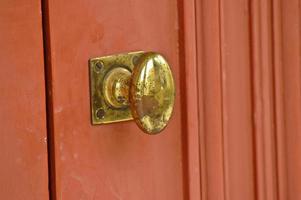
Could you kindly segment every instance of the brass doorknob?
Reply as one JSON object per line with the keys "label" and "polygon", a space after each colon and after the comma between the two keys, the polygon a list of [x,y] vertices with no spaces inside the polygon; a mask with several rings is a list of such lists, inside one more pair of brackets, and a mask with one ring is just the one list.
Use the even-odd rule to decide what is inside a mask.
{"label": "brass doorknob", "polygon": [[[138,126],[145,132],[149,134],[156,134],[163,130],[166,126],[172,114],[174,104],[175,88],[171,70],[170,69],[169,65],[162,55],[152,52],[133,52],[135,53],[116,55],[114,63],[112,55],[109,60],[108,57],[103,57],[101,61],[103,68],[108,68],[103,70],[103,74],[98,89],[102,94],[103,99],[102,106],[102,112],[104,115],[102,119],[97,119],[105,123],[134,119]],[[111,113],[111,115],[107,117],[108,121],[105,120],[106,112]],[[94,113],[94,118],[97,117],[97,113]],[[116,111],[112,113],[109,109]],[[95,62],[91,67],[96,66]],[[92,123],[93,121],[93,112],[92,114]],[[90,74],[93,76],[94,71]],[[125,112],[130,109],[129,113]],[[128,114],[131,116],[124,116]],[[114,121],[114,116],[116,117]]]}

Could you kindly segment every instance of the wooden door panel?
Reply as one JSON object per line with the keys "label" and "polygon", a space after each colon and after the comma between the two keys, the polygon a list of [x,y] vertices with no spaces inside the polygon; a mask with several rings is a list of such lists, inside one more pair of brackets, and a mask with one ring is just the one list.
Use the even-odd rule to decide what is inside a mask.
{"label": "wooden door panel", "polygon": [[301,130],[301,10],[300,1],[294,0],[289,3],[283,0],[280,0],[277,5],[278,11],[278,19],[281,23],[277,31],[279,39],[277,45],[280,57],[278,65],[278,75],[277,80],[282,90],[277,90],[278,108],[277,118],[280,123],[281,121],[281,132],[279,131],[278,135],[279,159],[279,195],[283,200],[287,199],[292,200],[301,198]]}
{"label": "wooden door panel", "polygon": [[[91,0],[61,1],[47,1],[47,14],[49,30],[48,38],[49,46],[48,52],[51,83],[51,102],[53,109],[53,133],[55,164],[52,170],[55,174],[55,196],[59,199],[179,199],[187,198],[186,161],[186,151],[182,149],[187,145],[183,139],[187,135],[186,125],[183,121],[184,113],[181,103],[185,97],[183,89],[185,74],[184,66],[180,65],[181,60],[179,52],[180,39],[177,1],[172,0],[134,1],[106,0],[99,1]],[[157,51],[163,54],[170,63],[176,84],[177,92],[174,113],[169,125],[160,135],[150,136],[141,132],[133,121],[107,125],[92,126],[90,122],[90,105],[88,59],[93,57],[137,50]],[[196,94],[193,94],[192,98],[196,98]],[[193,170],[197,171],[198,165]],[[200,192],[198,187],[195,192]],[[199,147],[195,145],[195,151]]]}
{"label": "wooden door panel", "polygon": [[44,70],[43,49],[42,24],[41,3],[37,0],[20,0],[18,1],[1,1],[0,6],[0,90],[1,94],[0,101],[0,125],[1,123],[0,138],[0,198],[14,200],[24,199],[33,200],[44,200],[48,199],[48,178],[46,122],[45,89]]}
{"label": "wooden door panel", "polygon": [[196,6],[197,50],[198,75],[199,111],[199,115],[200,136],[201,171],[201,189],[202,199],[215,200],[221,200],[225,199],[225,184],[224,180],[225,176],[224,163],[223,127],[222,118],[222,89],[221,64],[221,60],[220,56],[221,52],[220,35],[220,0],[204,0],[202,1],[196,1]]}
{"label": "wooden door panel", "polygon": [[255,199],[255,181],[253,163],[253,141],[252,102],[250,38],[249,16],[245,13],[249,12],[248,1],[215,1],[207,0],[196,3],[197,9],[197,21],[198,69],[199,101],[200,125],[202,128],[200,132],[201,144],[201,190],[203,199]]}
{"label": "wooden door panel", "polygon": [[257,0],[251,1],[219,1],[205,0],[196,2],[197,13],[197,49],[199,104],[200,121],[201,189],[202,199],[215,200],[230,199],[291,200],[300,198],[300,126],[300,96],[300,63],[301,10],[299,1],[270,0],[264,1]]}
{"label": "wooden door panel", "polygon": [[[43,39],[41,1],[0,2],[0,42],[2,46],[0,64],[0,119],[2,127],[0,144],[1,148],[0,159],[1,164],[0,195],[2,199],[48,199],[47,139],[46,126],[45,88],[43,54],[43,40],[45,41],[48,114],[50,182],[51,199],[199,199],[218,200],[225,199],[292,200],[300,198],[300,121],[301,117],[300,106],[300,63],[301,12],[298,0],[237,1],[213,0],[175,0],[131,1],[109,0],[43,1],[44,33]],[[154,136],[143,134],[133,121],[93,127],[90,122],[90,100],[88,58],[136,50],[157,51],[163,54],[171,64],[177,88],[175,110],[169,126],[161,134]]]}
{"label": "wooden door panel", "polygon": [[[78,198],[89,199],[205,199],[211,200],[234,199],[283,200],[297,199],[300,194],[300,161],[299,157],[300,109],[300,7],[298,1],[291,1],[287,3],[283,0],[270,1],[248,0],[239,1],[211,0],[196,1],[188,0],[122,1],[114,0],[90,1],[77,0],[71,3],[55,1],[48,1],[46,10],[48,31],[48,69],[52,125],[51,138],[53,142],[52,163],[54,197],[70,199]],[[174,115],[167,129],[161,134],[153,137],[142,134],[133,122],[128,122],[103,126],[91,126],[90,121],[88,63],[88,58],[136,50],[152,50],[162,52],[171,64],[177,87],[177,93]]]}
{"label": "wooden door panel", "polygon": [[255,192],[254,187],[253,152],[252,146],[253,142],[252,131],[252,116],[251,83],[250,79],[251,75],[250,48],[250,31],[248,23],[250,19],[245,13],[249,11],[247,0],[237,2],[235,1],[221,1],[220,14],[221,18],[220,23],[220,46],[221,52],[220,57],[221,65],[222,103],[222,122],[223,126],[221,131],[223,135],[224,167],[225,199],[238,200],[242,199],[249,200],[254,199]]}

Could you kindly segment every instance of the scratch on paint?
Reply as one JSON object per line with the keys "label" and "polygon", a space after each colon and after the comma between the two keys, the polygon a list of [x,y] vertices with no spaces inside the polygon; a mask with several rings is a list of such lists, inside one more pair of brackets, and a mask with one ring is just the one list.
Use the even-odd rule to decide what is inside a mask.
{"label": "scratch on paint", "polygon": [[114,190],[115,189],[111,186],[113,185],[109,185],[110,190],[115,197],[119,200],[122,200],[122,196],[121,198],[120,194],[118,194],[118,192]]}
{"label": "scratch on paint", "polygon": [[63,107],[61,106],[57,106],[59,107],[55,108],[54,112],[56,113],[60,113],[63,109]]}
{"label": "scratch on paint", "polygon": [[65,105],[59,105],[55,108],[54,109],[54,113],[60,113],[64,110],[69,109],[73,109],[73,108],[78,106],[80,103],[76,102],[74,103],[73,103]]}
{"label": "scratch on paint", "polygon": [[34,131],[34,130],[30,128],[26,128],[26,131],[30,132],[28,133],[33,133]]}
{"label": "scratch on paint", "polygon": [[82,183],[82,178],[79,176],[75,174],[71,174],[71,177],[81,183]]}

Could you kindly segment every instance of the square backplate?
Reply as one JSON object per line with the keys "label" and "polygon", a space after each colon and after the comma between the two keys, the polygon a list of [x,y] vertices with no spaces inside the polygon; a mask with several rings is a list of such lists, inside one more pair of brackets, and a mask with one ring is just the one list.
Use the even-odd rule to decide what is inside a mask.
{"label": "square backplate", "polygon": [[134,67],[135,63],[138,59],[144,52],[140,51],[139,52],[135,52],[106,56],[101,57],[93,58],[89,60],[90,74],[91,110],[91,114],[92,124],[104,124],[116,122],[132,120],[131,112],[129,107],[123,108],[118,109],[111,106],[105,101],[102,90],[103,86],[103,82],[104,78],[109,71],[117,67],[122,67],[126,68],[130,71],[132,71]]}

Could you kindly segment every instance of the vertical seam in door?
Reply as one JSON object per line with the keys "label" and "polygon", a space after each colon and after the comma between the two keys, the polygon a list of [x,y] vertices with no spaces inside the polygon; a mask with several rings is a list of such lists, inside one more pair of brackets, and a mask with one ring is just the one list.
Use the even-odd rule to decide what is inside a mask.
{"label": "vertical seam in door", "polygon": [[42,21],[43,41],[44,58],[45,76],[45,80],[46,112],[47,134],[47,146],[48,160],[48,164],[49,186],[48,184],[49,190],[49,200],[55,200],[56,187],[55,186],[55,162],[54,139],[53,126],[54,128],[53,119],[53,113],[52,90],[52,81],[51,58],[50,35],[49,15],[48,0],[41,0]]}
{"label": "vertical seam in door", "polygon": [[[183,0],[179,0],[177,1],[178,7],[177,5],[178,11],[178,18],[179,28],[178,36],[179,48],[179,64],[183,66],[185,66],[185,48],[184,41],[185,37],[184,32],[184,4]],[[189,188],[190,184],[189,183],[189,166],[188,161],[189,163],[188,152],[188,139],[187,135],[183,134],[182,135],[182,148],[183,154],[182,152],[183,160],[183,182],[188,184],[183,184],[183,199],[190,199]],[[180,76],[180,86],[180,90],[183,91],[184,95],[182,96],[186,97],[187,93],[185,89],[186,87],[185,78],[184,76]],[[182,119],[182,126],[181,130],[183,133],[186,131],[187,125],[186,114],[184,119]],[[181,105],[187,105],[187,101],[186,98],[181,98]],[[181,106],[181,112],[185,113],[187,113],[187,109],[186,106]],[[186,74],[186,70],[184,67],[184,74]]]}
{"label": "vertical seam in door", "polygon": [[[257,2],[255,2],[249,1],[249,23],[250,35],[249,33],[250,41],[250,66],[252,67],[250,71],[251,89],[251,97],[252,95],[251,101],[251,105],[252,113],[255,113],[256,108],[255,107],[255,82],[255,75],[254,68],[255,63],[254,59],[255,55],[255,49],[254,45],[255,41],[255,34],[253,29],[256,24],[254,21],[255,15],[255,9],[253,9],[253,5],[257,5]],[[261,199],[259,198],[258,183],[258,168],[257,164],[258,162],[258,157],[256,149],[257,134],[256,125],[255,114],[253,114],[252,119],[252,135],[253,143],[252,141],[253,149],[253,155],[254,175],[255,173],[254,180],[254,189],[255,195],[254,195],[256,199]],[[259,6],[255,7],[258,8],[258,7]],[[260,14],[259,12],[258,15]]]}
{"label": "vertical seam in door", "polygon": [[[300,0],[298,2],[298,15],[299,19],[298,20],[299,40],[299,45],[298,43],[299,47],[298,49],[299,53],[299,59],[298,57],[299,61],[299,66],[301,66],[301,38],[300,40],[301,34],[301,4]],[[301,77],[301,69],[299,72],[299,77]],[[300,90],[299,92],[301,92]]]}
{"label": "vertical seam in door", "polygon": [[[198,105],[196,97],[198,95],[196,75],[196,54],[195,41],[196,43],[195,30],[196,26],[195,21],[195,1],[193,0],[186,1],[182,0],[178,0],[179,24],[179,59],[180,65],[186,66],[183,69],[185,76],[180,76],[180,89],[184,98],[181,98],[181,110],[185,115],[182,120],[182,132],[187,134],[182,134],[183,144],[182,142],[183,154],[183,164],[184,162],[183,170],[184,180],[187,184],[184,185],[184,199],[200,199],[200,178],[199,169],[200,165],[199,160],[199,134],[198,125],[199,121],[198,116],[198,108],[194,108]],[[194,98],[193,105],[187,100],[190,98]],[[197,145],[197,148],[193,148],[194,146],[189,145]],[[192,107],[194,110],[189,112]],[[191,80],[187,80],[189,76]]]}
{"label": "vertical seam in door", "polygon": [[[298,2],[298,21],[297,25],[299,34],[298,40],[299,40],[298,48],[299,46],[298,50],[299,54],[298,53],[299,66],[301,66],[301,4],[300,0]],[[301,78],[300,78],[301,76],[301,70],[299,70],[299,81]],[[301,94],[301,91],[299,91],[300,92]]]}
{"label": "vertical seam in door", "polygon": [[277,128],[277,124],[276,126],[277,120],[277,115],[276,117],[277,109],[277,100],[276,93],[277,85],[276,87],[275,59],[275,31],[275,19],[274,2],[272,1],[270,1],[271,5],[270,4],[271,20],[271,28],[272,32],[271,35],[271,54],[272,60],[271,58],[272,68],[271,70],[272,74],[272,85],[273,89],[272,93],[273,103],[273,108],[272,112],[274,127],[275,127],[275,131],[272,138],[275,143],[275,154],[273,155],[275,159],[275,166],[276,170],[275,171],[276,175],[275,180],[276,184],[276,196],[275,198],[279,200],[279,172],[278,157],[279,151],[279,147],[277,143],[277,135],[279,134],[279,130]]}
{"label": "vertical seam in door", "polygon": [[220,0],[218,1],[219,17],[219,40],[220,46],[219,44],[220,52],[220,81],[221,87],[220,85],[221,91],[221,128],[222,141],[223,159],[223,182],[224,196],[224,200],[227,200],[228,198],[228,193],[226,183],[226,173],[225,154],[225,141],[224,128],[225,130],[224,121],[224,95],[223,76],[223,65],[222,38],[222,7],[221,9],[222,0]]}
{"label": "vertical seam in door", "polygon": [[198,94],[197,95],[198,118],[199,124],[198,134],[199,142],[199,153],[200,175],[200,191],[201,199],[204,200],[208,199],[207,192],[207,168],[206,141],[205,124],[206,122],[204,116],[204,90],[202,69],[203,53],[203,49],[200,45],[204,35],[203,30],[203,23],[202,25],[198,13],[202,11],[203,5],[203,1],[194,0],[195,10],[195,31],[196,47],[195,45],[196,51],[196,70],[197,90]]}
{"label": "vertical seam in door", "polygon": [[286,188],[287,179],[286,172],[286,158],[285,154],[286,142],[283,137],[285,133],[284,126],[285,128],[285,117],[283,117],[284,109],[283,88],[283,81],[282,50],[282,18],[281,1],[277,0],[271,2],[272,6],[272,46],[273,77],[273,90],[274,94],[273,98],[275,99],[274,108],[275,137],[275,148],[276,176],[277,180],[276,188],[277,196],[279,200],[288,198]]}
{"label": "vertical seam in door", "polygon": [[204,198],[203,197],[204,193],[203,188],[202,173],[203,171],[202,164],[205,164],[201,162],[202,160],[201,147],[201,143],[200,139],[201,139],[200,135],[201,129],[201,127],[203,132],[203,128],[200,120],[205,118],[202,117],[201,119],[200,114],[200,97],[199,98],[200,93],[199,86],[200,88],[199,71],[199,67],[198,53],[200,50],[198,47],[198,33],[197,8],[197,4],[196,0],[193,1],[194,5],[194,22],[195,29],[194,27],[195,35],[195,51],[196,57],[195,55],[196,73],[195,72],[196,79],[196,83],[197,83],[196,87],[197,95],[196,94],[197,102],[196,100],[197,104],[198,113],[197,111],[198,123],[199,126],[198,131],[198,141],[199,139],[198,145],[199,143],[198,149],[199,153],[199,157],[200,175],[199,179],[200,181],[200,191],[201,199],[204,200],[206,199]]}

